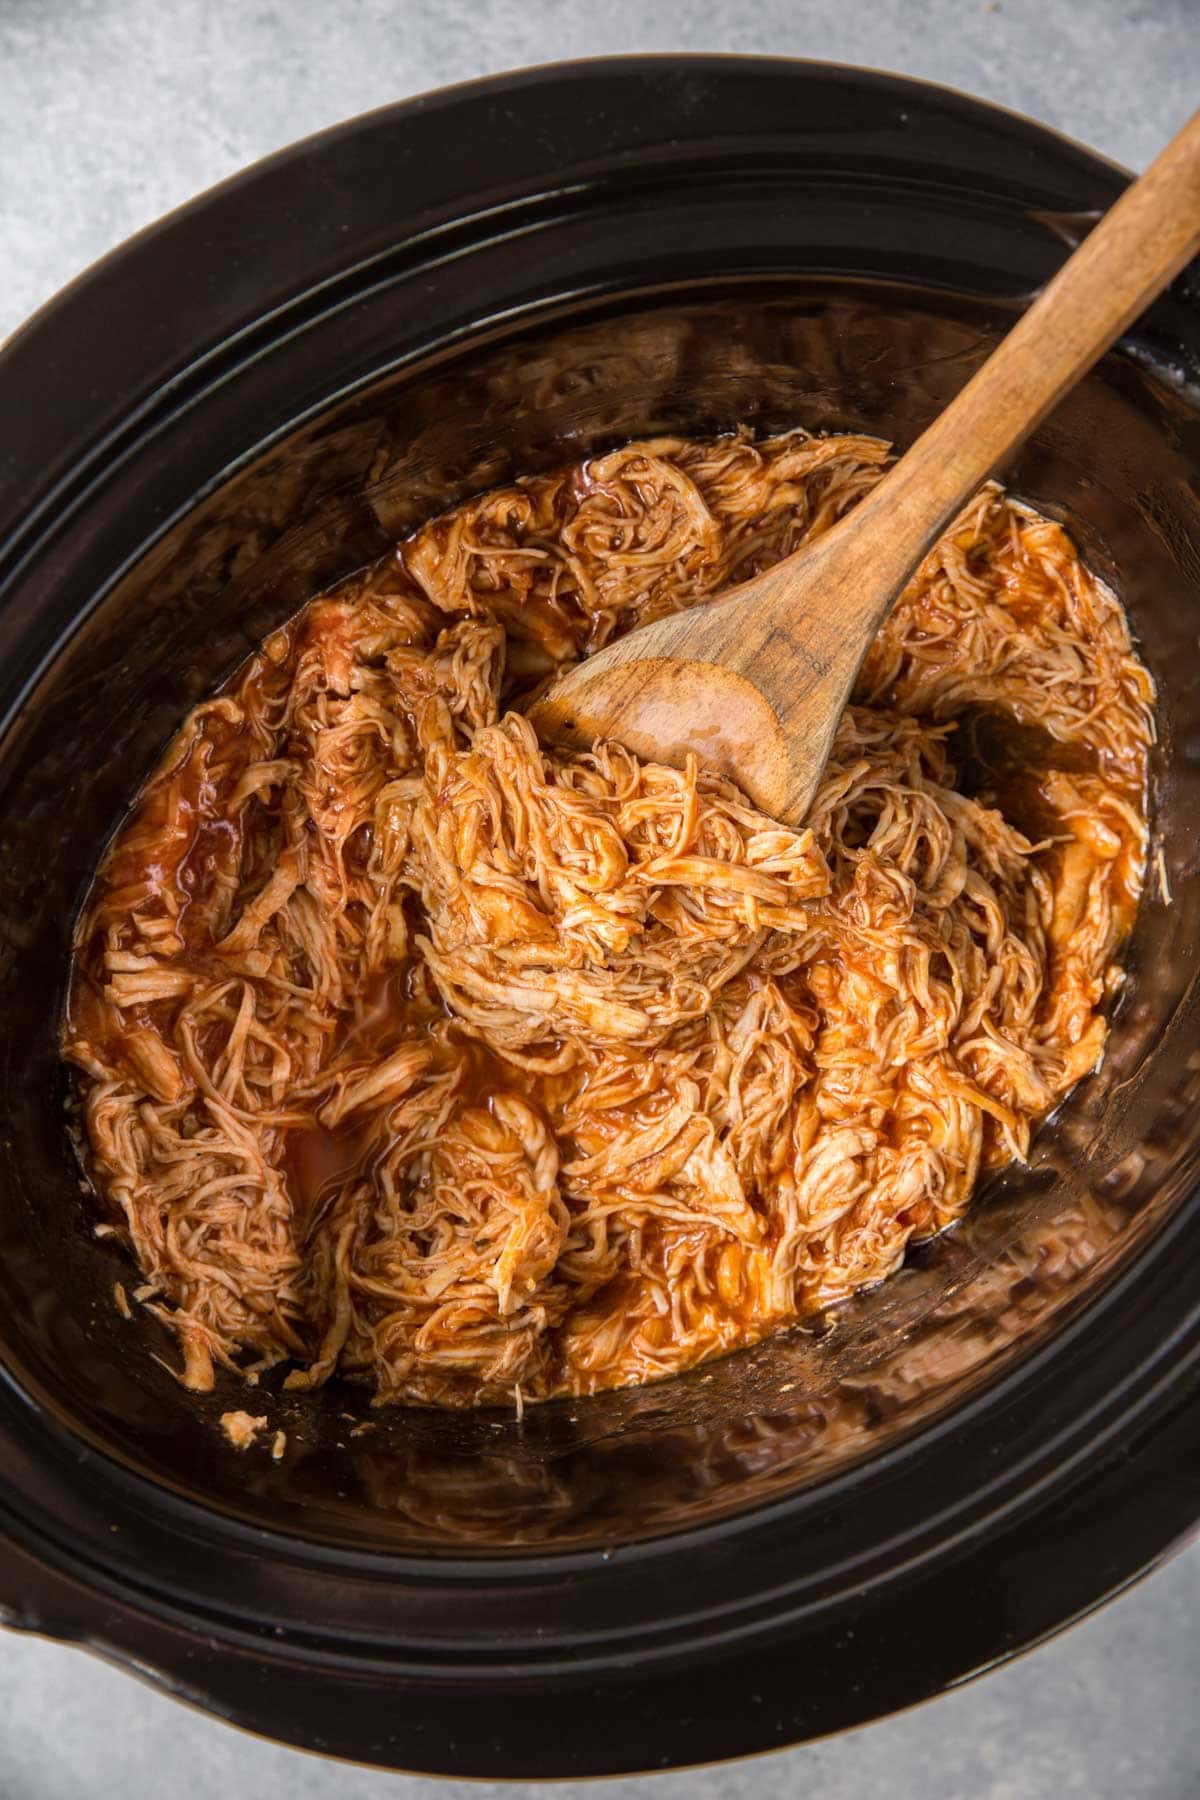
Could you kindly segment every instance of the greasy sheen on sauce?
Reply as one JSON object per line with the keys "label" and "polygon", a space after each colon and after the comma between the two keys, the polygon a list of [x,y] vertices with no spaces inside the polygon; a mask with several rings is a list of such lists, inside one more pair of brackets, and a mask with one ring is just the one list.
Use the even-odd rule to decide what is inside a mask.
{"label": "greasy sheen on sauce", "polygon": [[377,566],[306,606],[185,722],[111,847],[79,920],[63,1051],[80,1072],[83,1132],[103,1227],[119,1229],[143,1275],[134,1295],[177,1337],[185,1382],[209,1389],[217,1366],[252,1373],[285,1362],[288,1385],[312,1388],[337,1372],[366,1379],[380,1398],[450,1404],[574,1394],[655,1378],[760,1338],[891,1274],[909,1243],[957,1220],[983,1174],[1027,1153],[1032,1128],[1101,1057],[1119,947],[1143,883],[1152,688],[1114,596],[1089,573],[1062,528],[987,486],[929,555],[870,653],[806,827],[783,828],[701,767],[643,766],[615,743],[572,758],[541,749],[520,708],[554,670],[663,612],[698,604],[825,531],[882,476],[888,451],[877,439],[793,434],[648,441],[483,495],[432,522]]}

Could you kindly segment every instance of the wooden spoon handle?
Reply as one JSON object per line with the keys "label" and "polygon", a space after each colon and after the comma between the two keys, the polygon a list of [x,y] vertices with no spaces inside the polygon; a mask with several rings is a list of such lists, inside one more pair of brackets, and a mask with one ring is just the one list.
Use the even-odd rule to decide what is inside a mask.
{"label": "wooden spoon handle", "polygon": [[[847,532],[846,551],[863,576],[864,625],[874,603],[874,623],[878,626],[891,608],[886,593],[897,593],[941,531],[970,497],[1200,248],[1200,115],[1198,111],[1137,182],[1131,185],[1029,307],[993,354],[853,515],[853,549]],[[844,567],[832,540],[827,549]]]}

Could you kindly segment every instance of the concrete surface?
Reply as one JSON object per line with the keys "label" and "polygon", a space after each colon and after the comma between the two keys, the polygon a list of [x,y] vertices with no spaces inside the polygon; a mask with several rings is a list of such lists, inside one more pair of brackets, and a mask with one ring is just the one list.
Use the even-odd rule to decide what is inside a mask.
{"label": "concrete surface", "polygon": [[[140,226],[251,160],[329,123],[412,92],[508,67],[587,54],[679,49],[806,55],[894,68],[968,89],[1044,119],[1130,165],[1141,166],[1200,99],[1200,0],[676,0],[668,7],[645,0],[289,0],[0,0],[0,337],[88,262]],[[823,1800],[1065,1800],[1186,1800],[1200,1793],[1200,1547],[1050,1646],[923,1710],[821,1745],[706,1772],[591,1785],[588,1800],[771,1800],[815,1790]],[[343,1768],[254,1741],[182,1708],[75,1650],[0,1634],[0,1800],[147,1800],[181,1788],[193,1800],[422,1800],[422,1796],[542,1794],[562,1800],[584,1788],[458,1787]]]}

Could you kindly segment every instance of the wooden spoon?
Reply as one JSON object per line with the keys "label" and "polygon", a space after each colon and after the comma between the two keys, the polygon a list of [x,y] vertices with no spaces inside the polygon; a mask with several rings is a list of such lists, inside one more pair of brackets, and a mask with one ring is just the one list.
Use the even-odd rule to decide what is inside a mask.
{"label": "wooden spoon", "polygon": [[542,740],[582,749],[601,739],[615,738],[644,759],[680,766],[688,752],[737,782],[761,810],[788,823],[804,819],[862,660],[910,576],[956,512],[1200,248],[1200,111],[1139,180],[1122,195],[949,406],[864,499],[820,538],[717,600],[645,625],[565,673],[529,711]]}

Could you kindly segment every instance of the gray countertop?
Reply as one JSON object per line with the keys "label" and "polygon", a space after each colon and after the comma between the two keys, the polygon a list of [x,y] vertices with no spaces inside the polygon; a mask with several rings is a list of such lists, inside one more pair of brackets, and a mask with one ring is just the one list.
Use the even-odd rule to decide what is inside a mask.
{"label": "gray countertop", "polygon": [[[289,0],[0,0],[0,338],[90,260],[141,226],[257,157],[344,117],[431,87],[514,66],[583,55],[682,49],[809,56],[892,68],[964,88],[1044,119],[1129,165],[1141,167],[1200,100],[1200,0],[677,0],[669,8],[635,0],[433,0]],[[1200,1546],[1045,1648],[928,1707],[832,1741],[710,1771],[588,1785],[589,1799],[777,1800],[809,1789],[827,1800],[1046,1800],[1078,1794],[1093,1800],[1183,1800],[1200,1793]],[[16,1634],[0,1634],[0,1800],[145,1800],[182,1787],[191,1800],[415,1800],[453,1785],[341,1767],[257,1741],[186,1709],[80,1652]],[[463,1786],[463,1797],[530,1792],[564,1800],[583,1786]]]}

